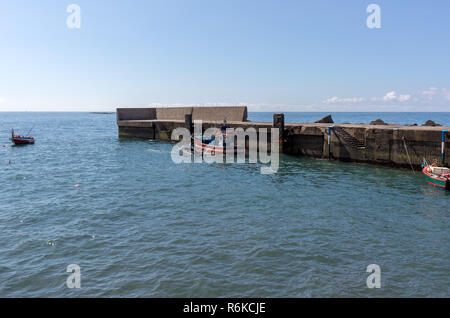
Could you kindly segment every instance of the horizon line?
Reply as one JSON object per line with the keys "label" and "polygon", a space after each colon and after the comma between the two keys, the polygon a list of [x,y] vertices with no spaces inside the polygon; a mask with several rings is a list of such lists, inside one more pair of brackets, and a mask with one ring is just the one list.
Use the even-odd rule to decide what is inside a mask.
{"label": "horizon line", "polygon": [[[321,111],[323,110],[315,111],[281,111],[283,110],[275,111],[266,111],[254,110],[256,111],[249,110],[249,112],[256,113],[450,113],[450,111],[331,111],[327,110]],[[46,110],[35,110],[27,111],[19,110],[21,111],[4,110],[0,110],[0,113],[112,113],[116,113],[116,110],[112,111],[100,110],[84,111],[62,110],[54,110],[50,111]],[[159,108],[157,107],[134,107],[137,108]],[[220,106],[206,106],[209,107],[222,107]],[[190,105],[185,107],[191,107]]]}

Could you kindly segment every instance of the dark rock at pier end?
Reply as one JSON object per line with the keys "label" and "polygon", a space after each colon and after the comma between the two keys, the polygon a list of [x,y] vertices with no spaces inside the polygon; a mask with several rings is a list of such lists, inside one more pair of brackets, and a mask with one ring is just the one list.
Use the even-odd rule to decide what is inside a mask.
{"label": "dark rock at pier end", "polygon": [[369,125],[389,125],[383,121],[384,120],[378,119],[369,123],[371,124]]}
{"label": "dark rock at pier end", "polygon": [[443,125],[438,124],[431,120],[427,120],[424,124],[421,125],[424,126],[441,126]]}
{"label": "dark rock at pier end", "polygon": [[328,115],[314,122],[317,123],[334,123],[333,119],[332,118],[331,114],[329,115]]}

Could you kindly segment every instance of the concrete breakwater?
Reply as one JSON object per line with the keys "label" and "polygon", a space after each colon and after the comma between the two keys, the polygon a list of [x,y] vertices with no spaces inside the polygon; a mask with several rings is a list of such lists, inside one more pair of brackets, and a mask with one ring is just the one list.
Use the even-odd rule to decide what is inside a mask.
{"label": "concrete breakwater", "polygon": [[284,123],[284,114],[274,114],[274,122],[252,122],[247,120],[247,107],[231,106],[227,107],[185,107],[163,108],[118,108],[116,114],[119,133],[119,138],[140,138],[170,141],[172,132],[175,128],[184,127],[189,128],[193,121],[201,120],[203,129],[214,127],[220,127],[226,121],[227,125],[233,128],[240,127],[244,129],[253,128],[257,131],[265,127],[270,135],[270,128],[278,128],[280,132],[280,152],[292,155],[298,155],[368,163],[374,163],[392,166],[413,166],[417,169],[425,158],[429,163],[436,159],[439,164],[450,162],[450,127],[436,126],[408,126],[392,124],[382,125],[352,124],[320,123]]}

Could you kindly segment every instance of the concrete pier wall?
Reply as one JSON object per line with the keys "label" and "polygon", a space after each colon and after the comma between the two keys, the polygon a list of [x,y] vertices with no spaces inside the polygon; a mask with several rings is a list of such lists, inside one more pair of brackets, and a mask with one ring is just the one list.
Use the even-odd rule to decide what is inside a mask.
{"label": "concrete pier wall", "polygon": [[[435,159],[441,164],[441,142],[443,130],[450,131],[450,127],[435,127],[387,125],[341,124],[311,123],[283,123],[280,141],[284,144],[280,149],[284,153],[296,156],[308,156],[320,158],[327,158],[350,161],[382,164],[385,165],[409,167],[411,163],[416,168],[420,166],[424,158],[430,163]],[[172,132],[175,128],[186,127],[185,114],[191,114],[194,121],[202,120],[203,129],[223,126],[223,120],[226,116],[226,124],[233,128],[241,127],[245,129],[252,127],[258,131],[262,128],[270,129],[274,127],[274,123],[266,122],[247,122],[247,107],[188,107],[180,108],[117,109],[117,121],[120,138],[140,138],[170,141]],[[445,162],[450,164],[450,134],[447,132],[445,139]],[[328,129],[332,124],[330,146],[328,152]],[[280,118],[276,117],[275,126],[280,127]]]}
{"label": "concrete pier wall", "polygon": [[156,108],[118,108],[116,111],[116,115],[117,121],[126,120],[153,120],[157,118],[156,115]]}
{"label": "concrete pier wall", "polygon": [[[380,126],[356,124],[332,124],[305,123],[303,124],[286,124],[286,140],[284,149],[285,153],[296,155],[303,155],[321,158],[331,158],[346,161],[373,163],[395,166],[410,166],[410,162],[415,167],[420,166],[424,158],[430,163],[435,159],[441,164],[441,143],[443,130],[450,131],[450,127],[427,127],[392,125]],[[446,133],[445,144],[445,162],[450,164],[450,134]],[[336,133],[336,129],[340,129],[355,139],[362,148],[344,139],[341,134]],[[328,152],[328,128],[331,124],[335,127],[331,130],[330,147],[330,152]]]}
{"label": "concrete pier wall", "polygon": [[185,114],[192,114],[193,120],[214,121],[239,122],[243,122],[247,121],[247,107],[243,106],[224,106],[222,107],[177,107],[155,108],[118,108],[116,112],[117,116],[117,121],[128,120],[178,120],[185,121]]}

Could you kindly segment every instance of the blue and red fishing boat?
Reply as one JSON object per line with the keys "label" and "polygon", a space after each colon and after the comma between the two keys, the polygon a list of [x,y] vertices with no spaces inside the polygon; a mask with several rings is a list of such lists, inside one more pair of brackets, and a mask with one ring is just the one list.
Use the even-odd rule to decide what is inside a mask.
{"label": "blue and red fishing boat", "polygon": [[34,144],[34,137],[28,136],[15,135],[14,133],[14,129],[12,129],[11,137],[10,139],[15,145]]}
{"label": "blue and red fishing boat", "polygon": [[443,188],[449,190],[450,188],[450,168],[444,167],[440,167],[435,164],[430,165],[424,160],[422,172],[425,174],[425,178],[427,182],[428,183],[435,186]]}
{"label": "blue and red fishing boat", "polygon": [[225,154],[232,153],[234,154],[245,153],[245,147],[239,147],[234,144],[236,134],[232,133],[227,133],[226,131],[229,126],[222,126],[220,130],[215,135],[209,136],[194,136],[194,142],[195,150],[198,152],[208,153],[212,155],[219,154]]}

